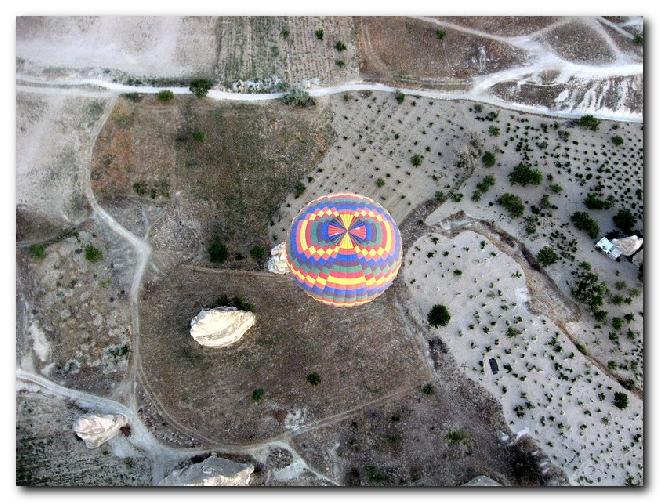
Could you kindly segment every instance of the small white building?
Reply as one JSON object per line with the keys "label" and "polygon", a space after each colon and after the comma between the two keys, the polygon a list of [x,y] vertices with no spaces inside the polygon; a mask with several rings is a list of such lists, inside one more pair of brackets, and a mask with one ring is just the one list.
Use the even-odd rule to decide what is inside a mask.
{"label": "small white building", "polygon": [[615,260],[619,259],[622,255],[628,257],[633,256],[643,245],[643,239],[635,235],[624,238],[608,240],[610,239],[603,237],[596,243],[596,247],[611,258]]}
{"label": "small white building", "polygon": [[621,254],[620,250],[606,237],[602,237],[596,244],[595,246],[611,258],[615,260],[619,258]]}

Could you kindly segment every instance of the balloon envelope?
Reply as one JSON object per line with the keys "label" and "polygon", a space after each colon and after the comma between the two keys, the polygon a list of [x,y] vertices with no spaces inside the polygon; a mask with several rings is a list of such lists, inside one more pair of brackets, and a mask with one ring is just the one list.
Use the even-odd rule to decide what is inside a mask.
{"label": "balloon envelope", "polygon": [[349,307],[363,304],[372,300],[381,294],[391,285],[399,270],[402,258],[401,237],[394,219],[380,204],[365,196],[349,193],[337,193],[322,196],[308,203],[293,220],[287,240],[287,262],[295,281],[307,293],[318,301],[340,307]]}

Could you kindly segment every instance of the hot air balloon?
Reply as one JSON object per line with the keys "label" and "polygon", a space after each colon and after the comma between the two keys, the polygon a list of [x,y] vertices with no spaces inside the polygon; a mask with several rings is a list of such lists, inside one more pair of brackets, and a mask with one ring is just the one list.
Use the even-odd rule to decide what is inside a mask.
{"label": "hot air balloon", "polygon": [[308,294],[318,301],[337,307],[350,307],[364,304],[371,301],[381,294],[391,285],[399,270],[402,260],[401,236],[393,218],[382,206],[368,197],[351,193],[336,193],[322,196],[308,203],[293,220],[287,240],[286,259],[295,282]]}

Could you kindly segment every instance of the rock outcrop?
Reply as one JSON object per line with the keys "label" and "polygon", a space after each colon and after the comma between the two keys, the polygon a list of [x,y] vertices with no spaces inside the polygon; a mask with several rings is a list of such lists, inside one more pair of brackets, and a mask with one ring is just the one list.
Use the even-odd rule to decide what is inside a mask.
{"label": "rock outcrop", "polygon": [[205,309],[201,311],[191,321],[190,335],[201,345],[208,347],[219,348],[228,346],[235,343],[240,340],[245,333],[254,325],[256,318],[252,312],[246,311],[240,311],[233,307],[220,307],[211,309]]}
{"label": "rock outcrop", "polygon": [[159,484],[161,486],[245,486],[249,485],[252,472],[254,471],[253,465],[249,464],[238,463],[212,455],[200,463],[196,463],[184,468],[175,470],[162,480]]}
{"label": "rock outcrop", "polygon": [[472,486],[487,487],[502,486],[500,484],[489,477],[483,475],[479,475],[463,485],[464,486]]}
{"label": "rock outcrop", "polygon": [[611,240],[612,244],[620,251],[622,255],[627,256],[633,255],[638,250],[642,247],[643,243],[643,239],[639,238],[635,235],[633,235],[628,237],[617,239],[616,238]]}
{"label": "rock outcrop", "polygon": [[271,256],[268,261],[267,266],[268,271],[278,274],[286,274],[290,272],[288,265],[286,261],[286,243],[282,242],[271,249]]}
{"label": "rock outcrop", "polygon": [[127,420],[125,416],[121,415],[100,415],[88,414],[77,419],[73,426],[76,435],[82,439],[88,449],[97,448],[118,434],[121,428],[127,425]]}

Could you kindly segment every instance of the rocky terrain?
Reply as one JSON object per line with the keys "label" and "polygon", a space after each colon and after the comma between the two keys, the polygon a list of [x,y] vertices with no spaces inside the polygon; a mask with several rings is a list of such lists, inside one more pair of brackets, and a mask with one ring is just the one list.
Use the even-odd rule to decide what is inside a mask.
{"label": "rocky terrain", "polygon": [[[642,24],[639,18],[111,18],[61,18],[17,18],[17,221],[16,242],[17,279],[17,484],[32,486],[219,485],[520,486],[559,485],[643,485],[644,310],[642,253],[615,261],[593,247],[600,237],[644,236]],[[335,309],[308,298],[289,278],[281,250],[291,220],[310,199],[339,190],[365,194],[385,206],[400,226],[405,260],[397,280],[383,296],[356,309]],[[207,79],[208,87],[196,97],[188,87],[196,79]],[[298,101],[288,99],[291,88],[307,90]]]}

